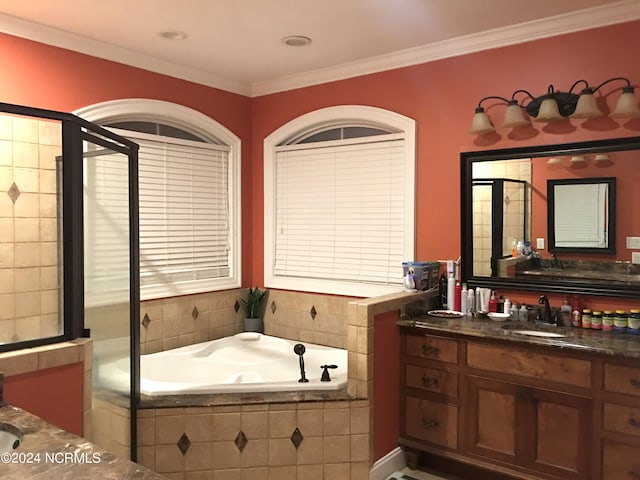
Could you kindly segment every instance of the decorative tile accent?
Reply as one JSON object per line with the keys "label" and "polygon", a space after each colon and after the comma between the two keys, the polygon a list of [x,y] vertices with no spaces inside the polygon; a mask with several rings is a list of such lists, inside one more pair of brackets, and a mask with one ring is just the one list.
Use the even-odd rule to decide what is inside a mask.
{"label": "decorative tile accent", "polygon": [[177,445],[183,455],[187,454],[186,453],[189,449],[191,445],[191,443],[186,433],[183,433],[178,442],[177,441]]}
{"label": "decorative tile accent", "polygon": [[304,438],[300,430],[296,427],[291,436],[290,439],[295,448],[298,449]]}
{"label": "decorative tile accent", "polygon": [[15,182],[13,182],[7,193],[14,204],[17,200],[21,193]]}
{"label": "decorative tile accent", "polygon": [[313,305],[310,311],[311,318],[314,319],[317,315],[317,311],[314,306]]}
{"label": "decorative tile accent", "polygon": [[149,316],[145,312],[145,314],[141,323],[142,323],[143,327],[146,329],[151,322],[151,320]]}
{"label": "decorative tile accent", "polygon": [[235,445],[236,445],[240,452],[242,452],[248,442],[248,440],[243,431],[241,430],[237,435],[234,441]]}
{"label": "decorative tile accent", "polygon": [[192,311],[192,317],[195,321],[199,315],[199,311],[198,311],[197,307],[194,306],[193,310]]}
{"label": "decorative tile accent", "polygon": [[237,299],[234,305],[234,309],[237,314],[240,308],[240,304]]}
{"label": "decorative tile accent", "polygon": [[506,203],[504,204],[508,206],[510,204],[510,200],[509,196],[505,196],[504,203]]}
{"label": "decorative tile accent", "polygon": [[276,310],[276,305],[275,301],[272,301],[271,305],[270,307],[273,314],[275,314]]}

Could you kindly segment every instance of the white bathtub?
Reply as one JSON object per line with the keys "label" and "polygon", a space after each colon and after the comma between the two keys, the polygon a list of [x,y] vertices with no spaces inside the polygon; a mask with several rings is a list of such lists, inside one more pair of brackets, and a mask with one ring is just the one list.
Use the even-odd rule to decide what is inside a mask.
{"label": "white bathtub", "polygon": [[[300,342],[254,333],[241,333],[234,336],[141,356],[141,393],[152,396],[172,394],[196,394],[317,390],[336,390],[347,387],[347,350]],[[300,383],[299,357],[294,352],[294,347],[299,342],[305,346],[304,360],[307,383]],[[320,365],[337,365],[338,369],[329,369],[331,382],[320,382],[322,371]]]}

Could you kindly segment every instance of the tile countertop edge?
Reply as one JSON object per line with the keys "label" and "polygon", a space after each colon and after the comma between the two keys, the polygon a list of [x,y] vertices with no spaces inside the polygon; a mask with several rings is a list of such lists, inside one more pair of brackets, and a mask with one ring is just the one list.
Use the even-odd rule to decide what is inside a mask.
{"label": "tile countertop edge", "polygon": [[496,322],[488,320],[479,320],[468,317],[449,319],[434,317],[427,315],[410,319],[401,319],[396,323],[402,327],[422,329],[431,333],[440,334],[446,333],[471,338],[481,338],[548,347],[584,353],[591,353],[609,356],[619,356],[627,358],[640,358],[640,335],[625,334],[609,332],[584,330],[579,328],[569,327],[547,327],[543,330],[566,334],[566,337],[556,338],[550,338],[529,336],[513,332],[519,327],[523,330],[540,329],[528,322]]}
{"label": "tile countertop edge", "polygon": [[83,438],[63,430],[24,410],[4,402],[0,402],[0,422],[6,422],[19,428],[23,434],[22,444],[15,451],[0,455],[0,478],[13,478],[22,480],[32,478],[61,478],[115,480],[125,478],[135,478],[141,480],[167,480],[165,477],[127,459],[121,458],[99,447]]}

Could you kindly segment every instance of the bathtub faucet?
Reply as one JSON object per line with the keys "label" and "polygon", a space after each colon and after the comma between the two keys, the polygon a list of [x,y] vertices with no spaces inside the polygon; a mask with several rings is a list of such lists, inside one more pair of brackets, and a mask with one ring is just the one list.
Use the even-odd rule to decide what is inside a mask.
{"label": "bathtub faucet", "polygon": [[303,355],[306,350],[305,346],[302,344],[296,344],[294,347],[294,353],[299,356],[299,363],[300,367],[301,377],[297,382],[304,383],[309,381],[305,375],[305,371]]}
{"label": "bathtub faucet", "polygon": [[327,382],[331,381],[330,375],[329,374],[328,369],[336,369],[338,365],[323,365],[319,368],[323,368],[323,372],[321,376],[321,381],[323,382]]}

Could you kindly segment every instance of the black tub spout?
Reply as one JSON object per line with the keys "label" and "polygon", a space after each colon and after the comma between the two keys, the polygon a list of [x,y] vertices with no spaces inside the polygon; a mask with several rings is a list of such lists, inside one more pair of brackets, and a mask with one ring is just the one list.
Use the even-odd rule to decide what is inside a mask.
{"label": "black tub spout", "polygon": [[321,381],[323,382],[327,382],[331,381],[330,375],[329,374],[328,369],[336,369],[338,365],[323,365],[319,368],[323,368],[323,372],[321,376]]}

